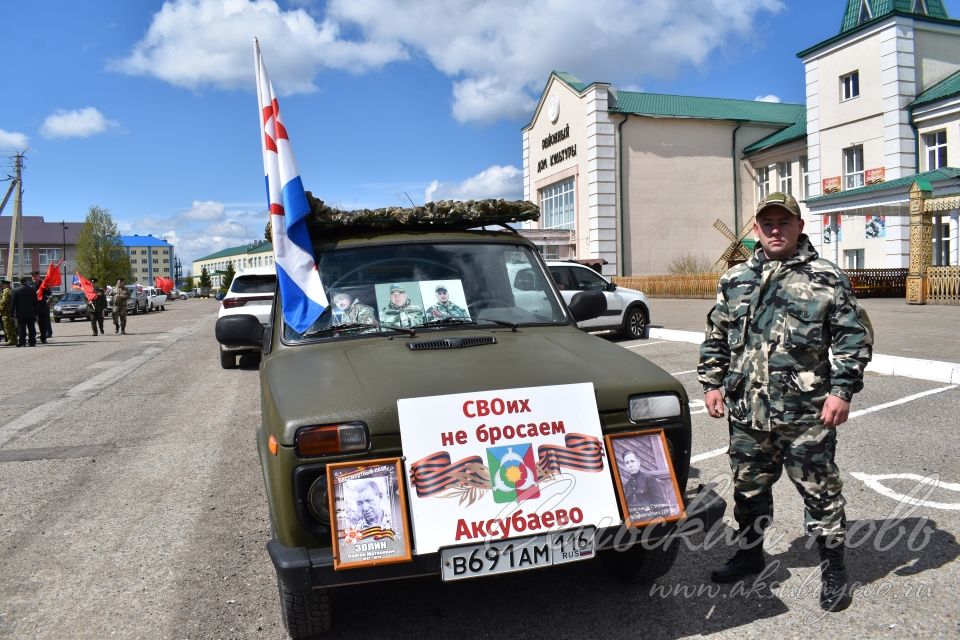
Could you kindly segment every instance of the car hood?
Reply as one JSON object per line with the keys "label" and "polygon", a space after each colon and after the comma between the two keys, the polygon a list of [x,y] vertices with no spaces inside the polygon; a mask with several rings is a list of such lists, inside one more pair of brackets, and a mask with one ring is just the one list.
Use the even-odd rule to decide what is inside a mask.
{"label": "car hood", "polygon": [[[264,428],[284,444],[291,444],[296,430],[303,426],[361,420],[367,424],[373,437],[398,433],[397,399],[499,389],[594,382],[599,412],[625,411],[629,395],[645,392],[674,391],[687,401],[682,385],[662,369],[622,347],[573,328],[520,328],[520,330],[423,332],[414,338],[398,335],[310,345],[281,346],[265,357],[261,369]],[[496,344],[451,349],[412,350],[407,347],[408,342],[453,337],[471,337],[495,336]]]}

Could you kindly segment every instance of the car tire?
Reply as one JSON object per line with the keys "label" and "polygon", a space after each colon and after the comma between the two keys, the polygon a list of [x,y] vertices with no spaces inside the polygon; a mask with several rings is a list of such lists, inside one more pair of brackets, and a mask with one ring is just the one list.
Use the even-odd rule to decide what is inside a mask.
{"label": "car tire", "polygon": [[220,353],[220,361],[222,369],[232,369],[237,368],[237,352],[221,350]]}
{"label": "car tire", "polygon": [[70,322],[74,322],[76,319],[77,318],[71,317],[70,320]]}
{"label": "car tire", "polygon": [[647,337],[648,325],[649,321],[646,310],[639,306],[634,306],[627,310],[621,330],[621,335],[626,338],[631,339],[642,339]]}
{"label": "car tire", "polygon": [[61,321],[61,319],[56,317],[53,319],[55,323],[60,323]]}
{"label": "car tire", "polygon": [[303,640],[319,638],[331,629],[332,623],[332,611],[329,592],[325,589],[316,589],[303,593],[293,593],[287,590],[278,577],[278,588],[281,604],[283,622],[292,640]]}
{"label": "car tire", "polygon": [[652,549],[644,548],[642,542],[624,551],[610,550],[600,554],[605,569],[621,581],[634,584],[649,584],[669,571],[676,559],[680,546],[679,541],[675,539],[666,544],[662,542]]}

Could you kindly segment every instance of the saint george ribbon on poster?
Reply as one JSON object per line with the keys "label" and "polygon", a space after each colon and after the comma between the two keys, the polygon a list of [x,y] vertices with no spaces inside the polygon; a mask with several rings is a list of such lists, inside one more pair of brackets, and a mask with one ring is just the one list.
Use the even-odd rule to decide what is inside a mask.
{"label": "saint george ribbon on poster", "polygon": [[303,333],[314,323],[329,304],[318,272],[306,223],[306,216],[310,209],[287,132],[282,122],[279,106],[262,60],[258,41],[254,39],[254,48],[260,116],[261,139],[263,144],[263,158],[276,269],[281,298],[282,313],[285,323],[298,332]]}

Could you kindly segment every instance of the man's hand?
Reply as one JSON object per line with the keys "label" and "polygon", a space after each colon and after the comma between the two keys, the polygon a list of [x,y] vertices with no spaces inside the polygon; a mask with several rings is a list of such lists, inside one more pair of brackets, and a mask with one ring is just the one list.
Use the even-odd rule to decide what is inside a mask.
{"label": "man's hand", "polygon": [[824,425],[828,427],[836,427],[846,422],[848,418],[850,403],[834,395],[828,395],[819,416]]}
{"label": "man's hand", "polygon": [[712,389],[705,392],[704,397],[705,404],[708,414],[714,418],[720,418],[724,416],[724,402],[723,395],[720,389]]}

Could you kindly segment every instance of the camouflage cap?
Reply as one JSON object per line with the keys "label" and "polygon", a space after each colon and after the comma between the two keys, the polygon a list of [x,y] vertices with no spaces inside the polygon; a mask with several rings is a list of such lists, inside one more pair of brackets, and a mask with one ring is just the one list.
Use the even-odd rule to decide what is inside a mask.
{"label": "camouflage cap", "polygon": [[780,192],[774,192],[765,197],[759,204],[755,215],[759,216],[765,209],[773,207],[779,207],[798,217],[802,217],[799,205],[796,199],[791,195]]}
{"label": "camouflage cap", "polygon": [[398,284],[392,284],[389,291],[391,294],[397,292],[401,292],[405,293],[405,289],[402,285]]}
{"label": "camouflage cap", "polygon": [[448,290],[446,286],[441,284],[442,285],[437,285],[435,288],[435,292],[438,293],[442,291],[447,292]]}

